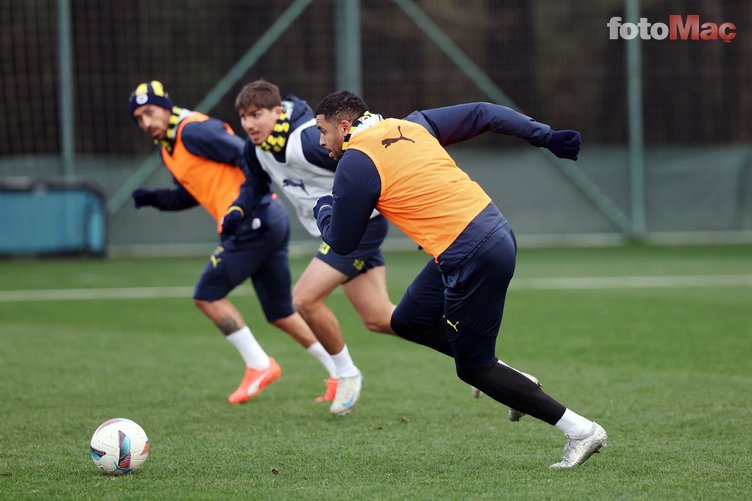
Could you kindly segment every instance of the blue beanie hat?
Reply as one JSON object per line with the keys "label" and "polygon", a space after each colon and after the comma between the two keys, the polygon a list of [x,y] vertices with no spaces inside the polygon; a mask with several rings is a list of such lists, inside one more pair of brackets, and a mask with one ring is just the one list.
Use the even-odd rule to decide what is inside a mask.
{"label": "blue beanie hat", "polygon": [[128,108],[130,116],[139,107],[148,104],[152,104],[172,111],[173,105],[162,83],[156,80],[139,84],[131,94],[129,98]]}

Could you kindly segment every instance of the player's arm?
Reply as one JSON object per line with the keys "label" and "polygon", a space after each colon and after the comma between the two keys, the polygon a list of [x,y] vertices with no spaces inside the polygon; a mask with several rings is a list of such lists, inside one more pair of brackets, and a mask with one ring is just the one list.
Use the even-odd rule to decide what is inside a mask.
{"label": "player's arm", "polygon": [[271,180],[270,176],[265,172],[257,158],[255,145],[249,140],[245,143],[243,155],[243,171],[246,177],[240,188],[239,195],[228,208],[222,222],[222,234],[226,237],[235,233],[241,221],[247,217],[255,217],[259,219],[259,225],[265,224],[265,218],[266,210],[272,201]]}
{"label": "player's arm", "polygon": [[405,119],[423,125],[444,146],[467,140],[488,131],[518,137],[526,140],[533,145],[550,149],[556,156],[576,160],[580,147],[580,134],[575,131],[563,130],[554,132],[549,125],[538,122],[531,118],[507,107],[490,103],[478,102],[413,112]]}
{"label": "player's arm", "polygon": [[[537,122],[531,118],[504,106],[482,102],[457,105],[414,112],[405,119],[414,121],[426,127],[439,141],[444,146],[467,140],[488,131],[519,137],[526,140],[537,146],[543,145],[550,134],[551,129],[548,125]],[[419,120],[422,114],[423,120]]]}
{"label": "player's arm", "polygon": [[175,179],[176,189],[155,189],[153,190],[141,188],[137,189],[132,192],[135,207],[140,208],[146,206],[152,206],[163,211],[177,211],[195,207],[199,202],[181,185]]}
{"label": "player's arm", "polygon": [[190,122],[184,127],[182,135],[184,145],[193,154],[224,164],[237,166],[243,170],[246,180],[242,186],[239,195],[228,208],[222,223],[222,230],[223,234],[229,235],[235,232],[241,220],[249,216],[263,206],[267,206],[271,201],[271,195],[264,197],[271,191],[262,182],[259,186],[255,183],[256,177],[249,172],[246,148],[246,142],[228,130],[223,122],[216,119],[211,119],[201,122]]}
{"label": "player's arm", "polygon": [[256,154],[256,146],[249,140],[244,144],[243,157],[243,171],[245,175],[245,181],[241,186],[239,196],[233,204],[242,207],[244,211],[250,211],[255,207],[263,204],[265,200],[267,205],[271,199],[271,185],[272,181],[269,175],[263,168],[260,163]]}
{"label": "player's arm", "polygon": [[356,249],[366,229],[381,192],[381,180],[375,165],[368,156],[357,150],[350,150],[340,161],[334,179],[333,194],[329,197],[322,197],[317,204],[315,212],[318,227],[322,235],[322,239],[338,254],[346,254]]}
{"label": "player's arm", "polygon": [[244,140],[229,132],[222,121],[215,119],[211,119],[201,122],[190,122],[183,127],[182,140],[184,145],[191,153],[217,162],[236,166],[241,168],[245,165],[244,156]]}

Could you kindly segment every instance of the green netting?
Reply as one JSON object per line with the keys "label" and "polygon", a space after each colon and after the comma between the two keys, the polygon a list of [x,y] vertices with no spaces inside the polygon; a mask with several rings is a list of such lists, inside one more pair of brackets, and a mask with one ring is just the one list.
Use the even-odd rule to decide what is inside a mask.
{"label": "green netting", "polygon": [[[739,35],[731,44],[715,41],[645,41],[641,43],[645,160],[645,201],[647,232],[747,232],[752,230],[752,176],[750,170],[752,131],[752,45],[747,34],[752,24],[752,9],[746,0],[688,3],[676,0],[640,0],[641,16],[664,23],[670,14],[699,14],[703,20],[736,23]],[[71,0],[76,175],[98,183],[111,197],[132,175],[153,147],[126,114],[128,93],[137,82],[155,78],[164,81],[176,103],[190,108],[201,100],[293,1],[203,0],[125,1]],[[522,111],[557,128],[575,128],[583,133],[584,149],[578,166],[617,209],[630,218],[626,41],[609,39],[606,24],[612,16],[625,16],[624,0],[575,0],[563,3],[538,0],[417,0],[413,2]],[[62,175],[59,122],[58,25],[57,0],[0,0],[0,178],[17,174],[44,180]],[[438,47],[396,3],[389,0],[361,0],[361,22],[363,94],[373,110],[391,116],[402,116],[413,110],[490,98]],[[456,150],[460,163],[476,176],[497,201],[520,235],[618,234],[618,228],[539,153],[514,138],[480,137]],[[337,0],[315,0],[209,113],[228,122],[240,133],[232,100],[243,83],[262,76],[314,103],[336,88],[335,24]],[[197,228],[198,209],[184,215],[135,213],[127,204],[112,217],[110,243],[117,245],[211,241],[211,231]],[[170,177],[160,167],[145,185],[168,186]],[[155,230],[169,223],[170,232]]]}

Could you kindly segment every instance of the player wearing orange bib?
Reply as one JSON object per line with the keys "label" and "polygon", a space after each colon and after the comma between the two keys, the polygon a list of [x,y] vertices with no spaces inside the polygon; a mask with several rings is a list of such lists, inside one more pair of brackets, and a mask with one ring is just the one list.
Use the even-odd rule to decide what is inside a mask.
{"label": "player wearing orange bib", "polygon": [[288,334],[320,361],[329,372],[333,371],[334,362],[303,319],[292,307],[291,278],[288,259],[289,222],[285,206],[270,194],[255,206],[248,208],[247,218],[241,223],[224,215],[242,209],[232,206],[246,178],[244,173],[243,140],[236,136],[228,124],[200,113],[174,106],[160,81],[150,81],[138,85],[129,98],[129,112],[141,129],[148,133],[159,146],[163,163],[173,176],[177,187],[173,189],[137,189],[132,194],[136,208],[151,206],[164,211],[184,210],[200,205],[215,219],[220,244],[211,255],[194,292],[194,303],[222,332],[243,358],[246,368],[241,384],[227,399],[232,404],[244,403],[255,397],[266,387],[281,378],[281,367],[261,347],[241,314],[226,296],[250,277],[267,320]]}
{"label": "player wearing orange bib", "polygon": [[328,95],[315,111],[322,144],[338,162],[332,195],[319,198],[314,211],[322,237],[337,253],[347,253],[361,239],[369,213],[375,208],[433,256],[408,288],[392,316],[391,327],[400,336],[454,357],[458,377],[511,409],[509,418],[516,421],[525,413],[557,427],[567,436],[563,459],[552,468],[577,467],[606,444],[607,434],[600,425],[577,414],[543,392],[535,378],[510,367],[496,358],[495,347],[503,313],[506,293],[515,269],[516,242],[509,224],[482,188],[457,166],[444,147],[488,131],[513,135],[548,149],[560,157],[576,160],[580,147],[580,134],[574,131],[558,131],[510,109],[487,103],[473,103],[412,113],[403,120],[386,119],[368,112],[364,100],[347,91]]}

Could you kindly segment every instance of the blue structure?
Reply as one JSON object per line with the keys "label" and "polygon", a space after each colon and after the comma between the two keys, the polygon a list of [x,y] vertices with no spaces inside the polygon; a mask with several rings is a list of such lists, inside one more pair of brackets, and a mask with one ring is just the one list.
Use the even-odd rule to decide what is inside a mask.
{"label": "blue structure", "polygon": [[0,256],[82,255],[105,256],[107,248],[107,225],[106,204],[103,194],[89,183],[79,182],[72,183],[38,182],[27,180],[23,182],[0,183]]}

